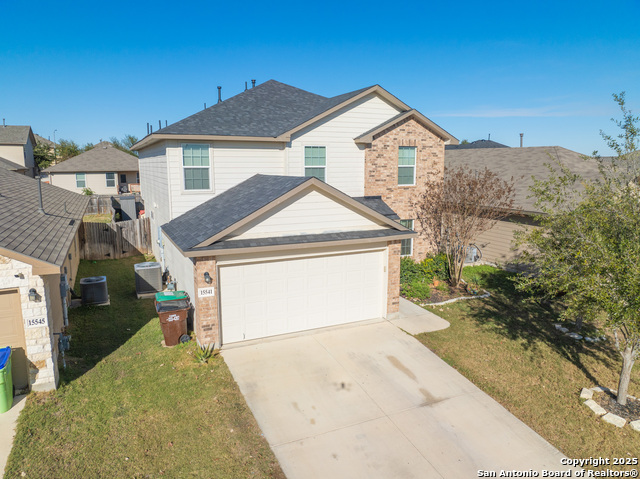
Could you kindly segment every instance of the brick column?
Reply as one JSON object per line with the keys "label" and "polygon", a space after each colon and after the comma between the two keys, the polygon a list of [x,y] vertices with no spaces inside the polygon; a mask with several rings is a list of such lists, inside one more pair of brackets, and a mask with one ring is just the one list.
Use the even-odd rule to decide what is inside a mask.
{"label": "brick column", "polygon": [[392,319],[399,314],[400,281],[400,251],[401,241],[388,242],[388,269],[387,267],[388,277],[387,306],[387,319]]}
{"label": "brick column", "polygon": [[[218,292],[217,263],[215,257],[201,257],[195,259],[194,268],[194,281],[196,298],[192,299],[195,310],[194,314],[195,322],[194,328],[196,333],[196,337],[199,344],[207,346],[211,345],[220,346],[219,329],[218,304]],[[198,297],[198,288],[214,288],[215,292],[214,296],[206,297],[202,298]],[[206,283],[204,277],[205,271],[209,273],[212,279],[210,284]]]}

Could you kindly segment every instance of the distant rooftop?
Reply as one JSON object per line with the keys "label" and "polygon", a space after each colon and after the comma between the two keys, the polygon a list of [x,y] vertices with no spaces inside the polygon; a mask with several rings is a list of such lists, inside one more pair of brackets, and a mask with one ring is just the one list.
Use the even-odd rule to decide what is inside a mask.
{"label": "distant rooftop", "polygon": [[49,167],[42,171],[49,173],[101,172],[115,172],[138,171],[139,169],[137,157],[116,148],[109,142],[101,142],[88,151]]}
{"label": "distant rooftop", "polygon": [[508,146],[491,140],[480,139],[469,143],[464,144],[452,145],[445,145],[445,150],[460,149],[466,149],[489,148],[509,148]]}
{"label": "distant rooftop", "polygon": [[0,144],[9,145],[26,145],[31,135],[32,143],[36,143],[30,126],[5,125],[7,126],[0,126]]}

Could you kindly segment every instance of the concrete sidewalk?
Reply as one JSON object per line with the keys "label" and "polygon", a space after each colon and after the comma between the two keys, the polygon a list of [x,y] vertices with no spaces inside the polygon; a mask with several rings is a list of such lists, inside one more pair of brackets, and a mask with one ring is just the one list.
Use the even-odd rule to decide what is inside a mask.
{"label": "concrete sidewalk", "polygon": [[[284,471],[289,479],[338,477],[363,478],[454,478],[478,477],[478,470],[568,470],[560,464],[562,454],[496,402],[412,337],[387,320],[351,326],[224,350],[222,354]],[[405,304],[401,325],[408,330],[446,327],[436,315],[423,314]]]}
{"label": "concrete sidewalk", "polygon": [[19,415],[26,403],[26,395],[22,395],[14,397],[12,409],[0,415],[0,472],[2,472],[2,476],[4,476],[4,470],[6,466],[7,460],[12,448],[17,420]]}
{"label": "concrete sidewalk", "polygon": [[390,320],[391,323],[412,335],[437,331],[448,328],[450,323],[437,315],[403,298],[400,298],[400,311],[397,318]]}

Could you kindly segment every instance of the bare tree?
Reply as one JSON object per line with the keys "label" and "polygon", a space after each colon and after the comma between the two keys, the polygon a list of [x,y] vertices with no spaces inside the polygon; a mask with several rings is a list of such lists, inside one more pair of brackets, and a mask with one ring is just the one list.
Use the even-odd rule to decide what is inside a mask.
{"label": "bare tree", "polygon": [[422,234],[434,241],[438,248],[447,255],[451,285],[456,288],[460,282],[467,249],[479,235],[493,227],[497,221],[514,214],[515,181],[513,177],[508,181],[501,178],[494,172],[486,168],[476,171],[463,167],[445,168],[444,181],[440,178],[430,178],[427,182],[425,189],[414,202],[417,217],[422,227]]}

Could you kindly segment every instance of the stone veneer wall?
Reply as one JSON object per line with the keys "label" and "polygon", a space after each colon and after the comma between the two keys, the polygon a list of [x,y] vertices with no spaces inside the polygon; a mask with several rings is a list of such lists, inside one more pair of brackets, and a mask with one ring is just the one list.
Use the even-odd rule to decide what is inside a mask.
{"label": "stone veneer wall", "polygon": [[[425,184],[428,178],[435,175],[443,179],[444,169],[444,141],[410,117],[389,127],[375,136],[371,144],[365,149],[365,196],[379,196],[403,219],[414,219],[414,229],[421,235],[414,239],[413,250],[413,258],[419,260],[434,252],[435,246],[427,233],[423,233],[411,203],[420,194],[425,191]],[[416,186],[406,186],[398,185],[398,155],[400,146],[416,146]]]}
{"label": "stone veneer wall", "polygon": [[[33,275],[31,265],[0,255],[0,289],[19,290],[26,346],[26,353],[29,369],[28,375],[30,388],[35,391],[42,391],[55,389],[58,383],[57,350],[52,328],[53,322],[51,315],[51,304],[52,298],[57,298],[54,292],[50,292],[45,286],[45,282],[41,276]],[[47,325],[31,328],[27,328],[27,319],[47,318]],[[36,290],[41,299],[38,303],[29,301],[28,295],[31,287]],[[15,276],[22,274],[23,278]]]}
{"label": "stone veneer wall", "polygon": [[[195,297],[193,301],[195,309],[195,329],[197,340],[200,345],[214,345],[220,348],[218,305],[218,295],[219,291],[218,286],[217,263],[215,257],[202,257],[198,258],[194,258],[194,281]],[[216,295],[202,298],[198,297],[198,288],[214,288]],[[208,272],[213,280],[211,284],[207,284],[204,280],[204,272]]]}

